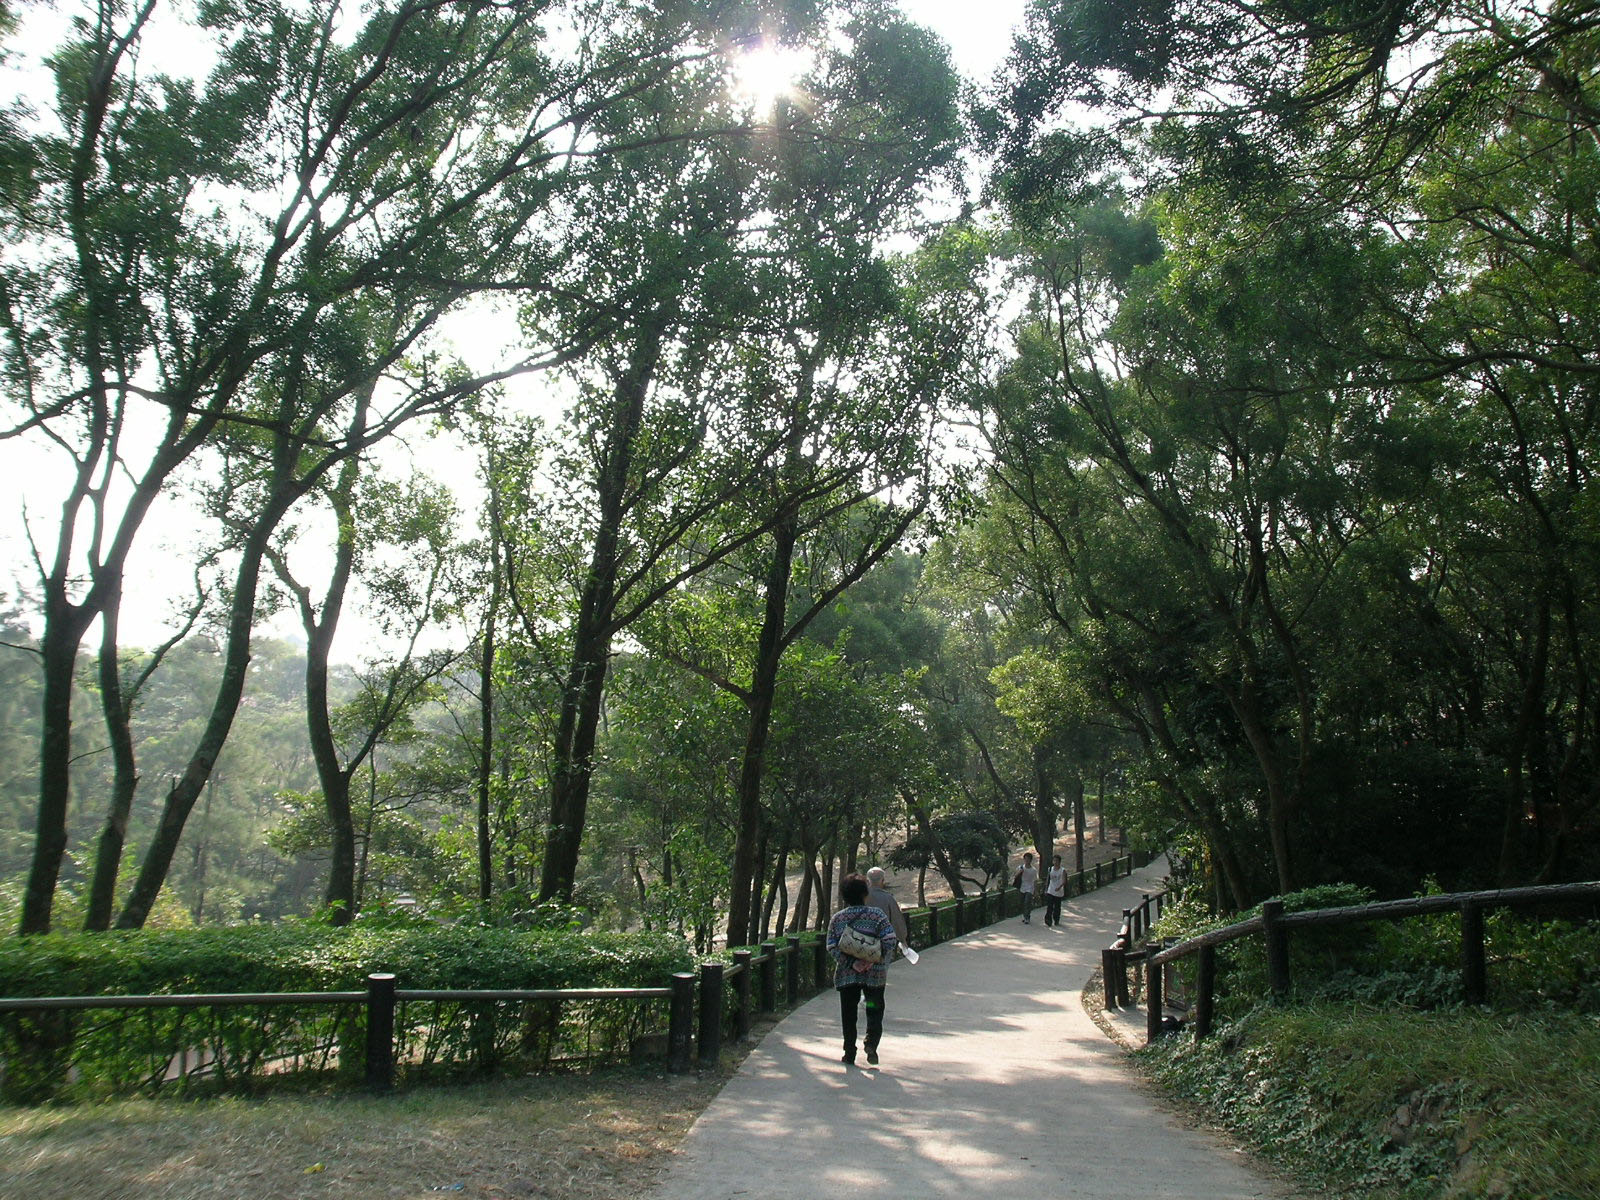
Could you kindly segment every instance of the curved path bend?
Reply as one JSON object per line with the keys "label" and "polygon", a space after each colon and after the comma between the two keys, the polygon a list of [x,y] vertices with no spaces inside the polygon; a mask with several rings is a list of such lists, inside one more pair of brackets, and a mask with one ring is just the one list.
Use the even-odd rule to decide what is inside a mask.
{"label": "curved path bend", "polygon": [[1164,858],[1133,874],[1065,905],[1061,926],[1047,929],[1037,908],[1029,925],[1015,917],[926,951],[915,968],[902,961],[891,967],[880,1066],[842,1064],[837,999],[826,992],[794,1010],[769,1032],[694,1125],[650,1200],[787,1200],[845,1195],[928,1198],[1044,1196],[1093,1200],[1290,1200],[1294,1193],[1219,1139],[1183,1125],[1135,1079],[1119,1047],[1092,1020],[1079,999],[1125,909],[1162,885]]}

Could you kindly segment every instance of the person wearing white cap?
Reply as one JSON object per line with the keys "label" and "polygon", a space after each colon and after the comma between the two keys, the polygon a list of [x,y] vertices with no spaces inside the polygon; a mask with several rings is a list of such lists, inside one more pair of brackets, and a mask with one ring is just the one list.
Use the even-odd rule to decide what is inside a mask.
{"label": "person wearing white cap", "polygon": [[869,884],[868,905],[882,910],[889,919],[894,929],[899,946],[904,947],[908,945],[908,928],[907,921],[897,901],[888,888],[886,872],[880,867],[874,866],[865,873]]}

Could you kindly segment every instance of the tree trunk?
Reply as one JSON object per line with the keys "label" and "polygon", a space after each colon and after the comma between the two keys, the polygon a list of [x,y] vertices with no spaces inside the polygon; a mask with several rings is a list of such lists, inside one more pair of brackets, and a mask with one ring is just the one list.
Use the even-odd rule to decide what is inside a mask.
{"label": "tree trunk", "polygon": [[1534,641],[1531,659],[1527,666],[1517,717],[1506,753],[1506,797],[1504,803],[1497,872],[1500,887],[1511,887],[1517,876],[1518,853],[1525,806],[1525,763],[1538,714],[1542,711],[1548,655],[1551,613],[1548,595],[1541,593],[1534,623]]}
{"label": "tree trunk", "polygon": [[770,823],[764,819],[751,878],[750,912],[751,916],[748,939],[745,944],[750,945],[758,944],[762,940],[760,926],[760,916],[762,908],[762,882],[764,877],[770,833]]}
{"label": "tree trunk", "polygon": [[791,512],[774,525],[772,554],[767,569],[764,611],[748,700],[748,722],[737,792],[736,837],[730,884],[730,910],[727,927],[729,944],[738,944],[736,939],[750,926],[749,901],[760,822],[762,786],[778,672],[784,649],[788,591],[798,535],[795,515]]}
{"label": "tree trunk", "polygon": [[[788,910],[788,896],[786,876],[789,853],[789,847],[786,840],[777,855],[772,878],[774,882],[768,892],[762,922],[762,940],[766,940],[769,930],[775,930],[781,933],[784,929]],[[773,909],[777,903],[777,917],[773,920]]]}
{"label": "tree trunk", "polygon": [[799,933],[808,928],[813,891],[813,880],[814,874],[813,863],[815,849],[802,841],[802,863],[800,889],[797,898],[790,933]]}
{"label": "tree trunk", "polygon": [[952,862],[934,834],[930,815],[918,798],[905,792],[908,808],[920,833],[928,842],[934,864],[950,888],[954,897],[961,897],[965,895],[959,870]]}
{"label": "tree trunk", "polygon": [[19,927],[20,934],[49,932],[60,866],[68,844],[67,815],[69,807],[73,686],[78,648],[92,614],[69,604],[63,587],[47,589],[45,625],[40,648],[43,677],[41,712],[39,800],[35,821],[34,851],[23,898]]}
{"label": "tree trunk", "polygon": [[138,782],[137,768],[128,714],[128,704],[122,693],[117,632],[119,601],[113,597],[103,616],[99,672],[106,729],[113,759],[113,781],[105,822],[99,835],[84,924],[85,931],[104,931],[110,928],[115,902],[115,893],[130,813]]}
{"label": "tree trunk", "polygon": [[236,715],[247,680],[255,605],[262,564],[272,531],[302,489],[275,493],[258,517],[244,543],[236,573],[223,656],[223,671],[207,722],[182,776],[169,789],[153,836],[132,889],[116,921],[118,929],[141,929],[163,886],[188,817],[215,764]]}
{"label": "tree trunk", "polygon": [[497,551],[490,566],[493,580],[483,629],[479,670],[480,721],[476,787],[477,791],[477,837],[478,887],[480,904],[487,910],[493,895],[492,845],[490,828],[494,751],[494,668],[496,652],[496,616],[499,600],[500,570]]}
{"label": "tree trunk", "polygon": [[[783,914],[787,911],[787,893],[785,877],[789,852],[788,842],[785,837],[775,859],[775,865],[772,875],[772,883],[765,896],[762,912],[760,940],[766,940],[774,928],[781,933],[784,928]],[[781,894],[783,905],[783,911],[774,924],[773,911]]]}
{"label": "tree trunk", "polygon": [[1035,778],[1034,801],[1032,808],[1034,841],[1042,873],[1048,871],[1054,852],[1057,813],[1052,780],[1046,766],[1047,754],[1042,747],[1035,746],[1032,753]]}
{"label": "tree trunk", "polygon": [[195,898],[191,908],[191,916],[196,927],[203,923],[206,888],[205,883],[207,867],[209,830],[214,799],[219,783],[218,777],[214,772],[207,783],[205,804],[202,809],[199,834],[194,848],[191,867],[195,883]]}
{"label": "tree trunk", "polygon": [[580,588],[571,655],[561,695],[559,717],[552,752],[549,811],[539,899],[571,901],[581,848],[604,687],[610,660],[622,526],[626,516],[633,461],[647,398],[660,353],[663,330],[655,324],[642,329],[633,345],[628,366],[612,389],[616,402],[597,479],[598,520],[587,573]]}
{"label": "tree trunk", "polygon": [[309,739],[323,797],[325,814],[330,825],[331,843],[329,875],[323,901],[334,925],[347,925],[355,916],[356,843],[351,802],[351,775],[342,764],[332,730],[327,687],[332,631],[325,617],[323,625],[308,642],[305,687]]}
{"label": "tree trunk", "polygon": [[377,808],[376,793],[377,772],[375,763],[369,763],[367,772],[368,790],[364,812],[363,830],[359,845],[354,893],[355,906],[358,912],[365,901]]}
{"label": "tree trunk", "polygon": [[[1072,808],[1073,816],[1075,863],[1074,872],[1081,873],[1084,869],[1085,821],[1085,789],[1081,777],[1075,789]],[[1103,771],[1099,779],[1097,790],[1099,795],[1103,797],[1104,785],[1104,776]]]}
{"label": "tree trunk", "polygon": [[825,929],[830,913],[828,898],[821,871],[816,861],[808,861],[808,875],[811,883],[812,895],[815,901],[815,915],[810,918],[810,928],[819,931]]}
{"label": "tree trunk", "polygon": [[826,927],[827,918],[837,903],[839,903],[834,869],[836,855],[833,847],[829,847],[822,860],[822,873],[819,883],[819,920],[817,928],[820,930]]}

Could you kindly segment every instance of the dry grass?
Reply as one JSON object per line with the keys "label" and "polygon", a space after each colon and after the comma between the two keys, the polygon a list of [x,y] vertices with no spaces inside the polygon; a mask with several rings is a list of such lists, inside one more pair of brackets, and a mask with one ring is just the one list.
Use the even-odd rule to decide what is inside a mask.
{"label": "dry grass", "polygon": [[33,1200],[199,1200],[288,1200],[469,1197],[622,1200],[644,1194],[694,1120],[728,1078],[726,1069],[699,1077],[632,1071],[595,1076],[548,1077],[401,1092],[385,1098],[367,1096],[238,1098],[187,1102],[127,1101],[81,1108],[0,1109],[0,1197]]}

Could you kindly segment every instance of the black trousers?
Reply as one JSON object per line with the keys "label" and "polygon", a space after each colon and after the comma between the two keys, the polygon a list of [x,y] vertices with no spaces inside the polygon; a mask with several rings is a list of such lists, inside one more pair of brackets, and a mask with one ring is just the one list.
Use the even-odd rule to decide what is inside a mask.
{"label": "black trousers", "polygon": [[1044,897],[1045,909],[1045,924],[1059,925],[1060,920],[1063,897],[1050,895],[1047,891]]}
{"label": "black trousers", "polygon": [[875,1051],[881,1039],[884,1014],[884,987],[869,987],[861,985],[849,985],[838,989],[840,998],[844,1049],[846,1054],[854,1055],[857,1039],[858,1006],[864,992],[866,1000],[867,1024],[864,1044],[866,1049]]}

